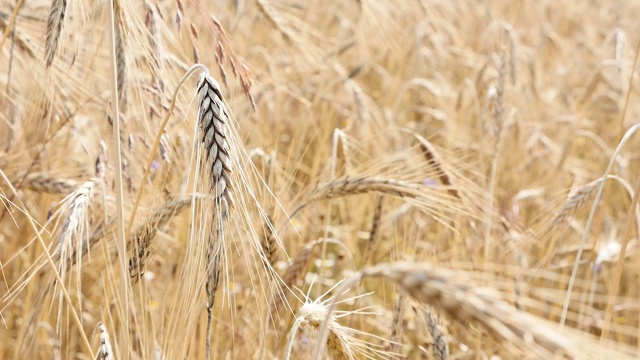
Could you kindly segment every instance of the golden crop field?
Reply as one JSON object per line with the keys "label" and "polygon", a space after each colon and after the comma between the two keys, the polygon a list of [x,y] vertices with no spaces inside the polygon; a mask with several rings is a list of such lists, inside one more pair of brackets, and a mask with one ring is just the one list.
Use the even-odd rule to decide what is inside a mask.
{"label": "golden crop field", "polygon": [[3,0],[0,15],[0,359],[438,359],[640,359],[640,216],[639,95],[640,1],[328,0],[324,1],[80,0]]}

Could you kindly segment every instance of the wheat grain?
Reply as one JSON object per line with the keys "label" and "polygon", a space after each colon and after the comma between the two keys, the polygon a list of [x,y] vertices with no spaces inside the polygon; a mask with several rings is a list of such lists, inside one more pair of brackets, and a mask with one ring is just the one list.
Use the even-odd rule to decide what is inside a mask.
{"label": "wheat grain", "polygon": [[45,56],[46,68],[50,67],[54,59],[59,46],[59,40],[64,22],[67,5],[67,0],[53,0],[50,11],[45,36]]}

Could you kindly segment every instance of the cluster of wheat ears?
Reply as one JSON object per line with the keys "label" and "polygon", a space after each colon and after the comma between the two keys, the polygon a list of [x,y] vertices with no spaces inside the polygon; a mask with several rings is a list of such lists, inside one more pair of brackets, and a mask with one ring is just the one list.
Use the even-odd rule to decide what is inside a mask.
{"label": "cluster of wheat ears", "polygon": [[103,1],[3,0],[0,18],[0,359],[640,359],[640,261],[636,248],[640,230],[640,160],[637,153],[640,107],[637,102],[640,3],[629,1],[606,2],[374,0],[289,1],[111,0]]}

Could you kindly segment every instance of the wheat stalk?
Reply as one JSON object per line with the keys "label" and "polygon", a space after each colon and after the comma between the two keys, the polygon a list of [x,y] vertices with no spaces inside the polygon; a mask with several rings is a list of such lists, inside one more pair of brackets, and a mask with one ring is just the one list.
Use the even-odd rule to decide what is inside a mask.
{"label": "wheat stalk", "polygon": [[[35,57],[30,45],[28,39],[23,38],[15,29],[13,29],[14,39],[16,46],[31,58]],[[0,14],[0,32],[5,32],[7,28],[7,24],[8,16],[7,14]]]}
{"label": "wheat stalk", "polygon": [[53,0],[52,3],[47,24],[45,36],[45,56],[46,68],[50,67],[54,59],[59,46],[59,40],[64,22],[67,4],[67,0]]}

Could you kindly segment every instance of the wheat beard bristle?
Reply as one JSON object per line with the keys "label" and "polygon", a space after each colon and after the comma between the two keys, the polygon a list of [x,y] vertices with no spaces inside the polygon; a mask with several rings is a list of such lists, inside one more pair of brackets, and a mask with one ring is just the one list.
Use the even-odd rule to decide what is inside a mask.
{"label": "wheat beard bristle", "polygon": [[67,4],[67,0],[53,0],[47,24],[45,40],[46,66],[48,68],[52,63],[56,54],[64,20]]}
{"label": "wheat beard bristle", "polygon": [[199,125],[203,132],[203,136],[202,141],[205,147],[207,158],[209,162],[211,181],[210,183],[211,189],[215,194],[216,204],[220,210],[221,220],[226,219],[229,213],[229,207],[233,207],[232,191],[231,184],[231,174],[232,170],[229,146],[226,135],[227,135],[226,128],[229,117],[225,109],[225,107],[218,83],[212,78],[206,74],[202,74],[198,86],[199,100],[200,98],[198,117]]}

